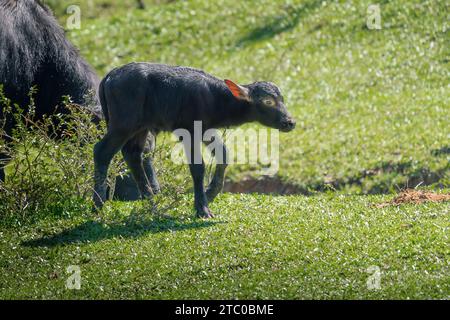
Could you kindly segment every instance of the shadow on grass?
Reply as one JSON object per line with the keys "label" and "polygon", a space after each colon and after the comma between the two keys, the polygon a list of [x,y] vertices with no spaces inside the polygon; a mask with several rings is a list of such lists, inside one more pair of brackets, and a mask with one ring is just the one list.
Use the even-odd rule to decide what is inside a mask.
{"label": "shadow on grass", "polygon": [[136,238],[149,233],[155,233],[181,231],[211,227],[219,222],[203,220],[186,221],[169,218],[160,218],[146,219],[132,215],[123,221],[107,223],[96,221],[87,221],[75,227],[63,231],[53,235],[22,242],[22,246],[35,247],[50,247],[80,243],[89,243],[117,237],[124,238]]}
{"label": "shadow on grass", "polygon": [[285,12],[268,19],[268,23],[252,30],[237,42],[237,46],[246,45],[250,43],[266,40],[284,32],[289,31],[296,27],[302,17],[310,11],[320,6],[322,2],[321,0],[312,0],[298,6],[294,6],[290,5],[286,6]]}
{"label": "shadow on grass", "polygon": [[[283,181],[280,177],[276,176],[273,177],[265,176],[258,178],[247,177],[239,181],[226,181],[224,188],[224,192],[237,193],[254,193],[280,195],[292,195],[296,194],[311,195],[320,192],[343,190],[350,187],[360,187],[362,194],[385,194],[401,188],[413,188],[419,185],[425,186],[432,185],[441,188],[445,187],[445,177],[450,173],[450,163],[433,171],[425,167],[417,167],[413,161],[397,162],[383,162],[379,165],[371,169],[367,169],[350,176],[339,178],[328,176],[324,177],[321,181],[303,184],[297,184]],[[399,177],[407,183],[404,185],[396,185],[395,182]],[[439,155],[448,152],[447,148],[438,149]]]}
{"label": "shadow on grass", "polygon": [[450,155],[450,145],[447,145],[437,149],[433,149],[431,152],[432,155],[437,157],[440,156]]}

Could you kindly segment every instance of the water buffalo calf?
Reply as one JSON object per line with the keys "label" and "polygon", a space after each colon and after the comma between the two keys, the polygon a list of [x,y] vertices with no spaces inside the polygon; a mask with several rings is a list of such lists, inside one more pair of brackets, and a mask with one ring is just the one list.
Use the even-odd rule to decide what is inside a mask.
{"label": "water buffalo calf", "polygon": [[[160,131],[173,131],[180,128],[188,130],[192,137],[190,155],[200,151],[200,142],[194,140],[194,121],[201,121],[203,131],[213,128],[223,128],[256,121],[264,125],[287,132],[295,128],[295,122],[286,110],[283,98],[277,86],[268,82],[257,82],[246,85],[239,85],[229,80],[221,80],[200,70],[187,67],[148,63],[131,63],[113,70],[100,82],[99,95],[102,109],[108,123],[108,130],[104,138],[95,145],[94,151],[95,171],[94,175],[95,183],[94,202],[97,209],[102,206],[106,198],[106,179],[108,167],[114,155],[121,150],[143,197],[151,197],[152,187],[158,184],[151,162],[143,162],[142,157],[145,142],[149,134],[157,135]],[[222,189],[226,163],[217,165],[212,181],[206,191],[204,187],[205,165],[202,160],[197,163],[191,160],[189,165],[194,184],[195,208],[197,216],[206,218],[213,217],[207,205]],[[225,146],[222,144],[224,154]]]}

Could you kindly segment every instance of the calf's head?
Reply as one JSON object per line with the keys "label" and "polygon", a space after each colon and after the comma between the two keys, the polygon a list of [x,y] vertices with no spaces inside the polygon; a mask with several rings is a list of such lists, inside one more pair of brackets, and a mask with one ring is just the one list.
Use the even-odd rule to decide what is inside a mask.
{"label": "calf's head", "polygon": [[248,102],[252,118],[264,125],[284,132],[288,132],[294,129],[296,124],[295,120],[291,116],[288,112],[284,104],[284,99],[278,87],[270,82],[257,82],[247,85],[239,85],[230,80],[225,80],[225,83],[235,98],[244,100]]}

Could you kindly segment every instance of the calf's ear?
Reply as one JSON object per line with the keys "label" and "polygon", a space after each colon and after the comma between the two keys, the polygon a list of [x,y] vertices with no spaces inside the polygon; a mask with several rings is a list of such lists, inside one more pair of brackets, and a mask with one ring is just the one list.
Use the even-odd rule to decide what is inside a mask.
{"label": "calf's ear", "polygon": [[232,93],[236,98],[245,100],[250,101],[249,90],[246,88],[237,84],[230,80],[226,79],[224,81],[225,83]]}

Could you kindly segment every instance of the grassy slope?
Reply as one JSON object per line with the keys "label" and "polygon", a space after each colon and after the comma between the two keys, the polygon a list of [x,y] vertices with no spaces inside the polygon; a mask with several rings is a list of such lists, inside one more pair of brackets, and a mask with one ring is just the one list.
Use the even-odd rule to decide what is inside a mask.
{"label": "grassy slope", "polygon": [[[103,74],[115,66],[132,61],[155,61],[199,67],[221,77],[228,77],[244,83],[260,79],[270,80],[279,84],[285,94],[288,107],[298,120],[298,129],[292,133],[281,135],[280,168],[279,176],[308,189],[322,189],[327,182],[342,188],[356,186],[353,190],[371,193],[391,191],[422,180],[449,185],[449,160],[448,153],[436,155],[435,151],[449,146],[450,101],[449,80],[449,40],[445,1],[386,1],[381,4],[383,30],[372,31],[365,28],[366,10],[371,1],[292,1],[286,2],[267,1],[234,3],[198,0],[149,6],[146,11],[87,11],[102,19],[85,19],[82,30],[71,32],[70,36],[90,62]],[[231,169],[230,176],[237,180],[244,175],[252,175],[256,168],[241,166]],[[369,177],[363,177],[364,172],[373,172]]]}
{"label": "grassy slope", "polygon": [[[367,1],[348,2],[302,1],[285,5],[275,1],[241,2],[193,0],[151,6],[145,11],[127,11],[132,2],[115,2],[110,8],[90,7],[82,1],[83,29],[69,32],[69,37],[79,46],[82,53],[102,74],[113,67],[133,60],[150,60],[201,67],[219,76],[246,82],[263,78],[278,83],[284,92],[290,109],[299,121],[298,130],[281,136],[281,177],[307,188],[321,189],[325,181],[338,181],[352,191],[377,193],[406,185],[407,178],[437,172],[441,184],[448,187],[448,153],[432,150],[449,150],[448,25],[443,1],[414,2],[408,1],[382,2],[382,31],[368,31],[364,26]],[[136,204],[111,203],[105,213],[105,220],[97,223],[89,213],[69,212],[66,219],[49,219],[15,230],[0,230],[0,253],[5,258],[0,259],[0,297],[67,298],[177,298],[449,298],[449,204],[408,205],[397,208],[374,209],[370,204],[384,200],[387,196],[345,196],[332,193],[314,196],[275,197],[258,195],[222,195],[210,207],[219,217],[209,222],[191,220],[192,196],[169,213],[175,220],[153,220]],[[82,291],[65,290],[66,266],[79,263],[82,271]],[[381,291],[370,291],[366,289],[367,267],[379,266],[382,272]],[[252,167],[231,167],[231,176],[236,179],[253,172]],[[376,175],[360,179],[361,171],[374,169]],[[22,241],[51,237],[47,242],[31,242],[27,247]],[[347,184],[356,180],[355,187]]]}

